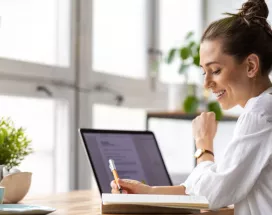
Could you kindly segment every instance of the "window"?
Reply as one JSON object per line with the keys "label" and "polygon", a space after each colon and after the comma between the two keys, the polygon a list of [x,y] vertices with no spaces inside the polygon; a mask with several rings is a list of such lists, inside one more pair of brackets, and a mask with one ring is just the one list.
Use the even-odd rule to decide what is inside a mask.
{"label": "window", "polygon": [[0,15],[1,19],[0,36],[0,57],[4,58],[35,63],[65,67],[70,66],[70,51],[69,47],[70,39],[70,0],[20,0],[22,1],[14,0],[0,0]]}
{"label": "window", "polygon": [[145,111],[141,109],[131,108],[120,107],[98,104],[94,104],[93,111],[93,127],[95,128],[112,129],[117,129],[138,130],[144,130],[145,128],[145,119],[146,115]]}
{"label": "window", "polygon": [[[159,13],[159,49],[162,50],[163,55],[164,59],[170,49],[176,47],[180,47],[186,34],[192,30],[195,34],[195,40],[199,39],[200,35],[201,25],[201,9],[199,0],[191,0],[190,3],[188,1],[176,0],[160,0]],[[179,63],[174,63],[170,65],[162,64],[160,70],[160,77],[162,81],[167,82],[180,82],[184,79],[178,73]],[[196,69],[189,72],[192,81],[200,82],[200,72]]]}
{"label": "window", "polygon": [[[83,66],[80,71],[84,78],[79,85],[84,86],[90,86],[100,90],[88,95],[82,95],[85,99],[81,98],[81,107],[87,112],[80,111],[82,125],[95,128],[145,130],[145,114],[146,110],[163,109],[167,109],[167,85],[159,81],[154,84],[153,80],[150,76],[151,69],[157,57],[149,54],[150,50],[156,50],[161,49],[165,51],[180,43],[182,38],[188,31],[192,30],[199,31],[201,20],[199,0],[194,0],[189,2],[178,0],[147,1],[141,0],[133,0],[129,1],[123,0],[94,0],[90,1],[82,1],[80,19],[83,27],[81,31],[84,35],[84,40],[81,40],[81,46],[85,48],[80,50]],[[90,165],[86,166],[87,161],[80,152],[80,156],[79,168],[85,171],[80,171],[80,189],[90,185],[85,182],[91,181],[90,172],[85,170]],[[166,81],[176,81],[176,72],[163,66],[161,80]],[[116,94],[120,94],[125,98],[120,106],[115,106],[116,102]],[[166,159],[171,159],[168,154]],[[186,22],[190,19],[190,25]],[[90,73],[88,68],[92,68]],[[174,76],[170,75],[173,72]],[[88,111],[91,111],[90,116]]]}
{"label": "window", "polygon": [[26,133],[31,140],[34,153],[26,157],[18,168],[22,171],[29,171],[33,173],[31,187],[29,193],[51,193],[59,191],[69,191],[69,174],[68,167],[69,163],[68,154],[69,149],[68,134],[67,130],[69,125],[67,120],[68,116],[68,110],[67,103],[50,99],[41,99],[25,97],[11,96],[2,96],[0,98],[0,117],[10,117],[14,122],[16,127],[22,127],[26,129]]}
{"label": "window", "polygon": [[[1,78],[0,91],[0,116],[9,116],[15,121],[16,125],[25,127],[33,141],[34,153],[26,158],[19,168],[24,171],[33,171],[33,178],[30,193],[48,193],[66,191],[75,187],[76,177],[74,173],[76,168],[75,141],[74,127],[75,123],[75,93],[71,86],[75,83],[75,61],[76,17],[76,6],[78,1],[71,0],[0,0],[0,9],[1,24],[0,29],[0,73]],[[37,91],[37,87],[41,85],[48,87],[48,92]],[[70,149],[74,151],[70,153]]]}
{"label": "window", "polygon": [[146,0],[129,0],[131,1],[123,0],[94,0],[93,3],[93,48],[92,46],[93,54],[93,68],[95,71],[113,74],[115,75],[136,78],[145,78],[147,71],[147,58],[146,25],[147,21],[146,16]]}

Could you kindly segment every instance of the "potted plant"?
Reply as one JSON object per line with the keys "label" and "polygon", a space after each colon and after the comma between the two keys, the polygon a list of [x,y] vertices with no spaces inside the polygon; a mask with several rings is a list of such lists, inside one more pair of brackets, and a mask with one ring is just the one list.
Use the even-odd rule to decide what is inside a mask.
{"label": "potted plant", "polygon": [[27,136],[24,129],[22,127],[18,128],[16,128],[13,121],[9,118],[1,118],[0,121],[0,165],[6,166],[7,170],[11,170],[14,167],[18,167],[24,158],[33,152],[33,150],[30,145],[31,141]]}
{"label": "potted plant", "polygon": [[[197,86],[193,84],[188,84],[188,72],[190,67],[195,67],[199,68],[200,60],[199,49],[200,51],[200,43],[194,40],[193,35],[194,37],[194,32],[189,32],[185,37],[184,43],[179,47],[175,47],[169,50],[166,57],[166,64],[172,64],[176,60],[178,60],[180,65],[179,66],[178,73],[185,77],[186,92],[186,97],[181,105],[184,112],[189,113],[196,113],[198,110],[201,104],[204,105],[206,110],[215,112],[217,120],[220,120],[222,117],[222,113],[221,109],[219,105],[216,101],[209,102],[207,96],[203,96],[203,98],[199,98],[196,94],[196,90]],[[207,94],[204,91],[203,94]]]}
{"label": "potted plant", "polygon": [[187,71],[190,66],[195,66],[199,67],[200,56],[199,55],[200,44],[195,41],[192,39],[194,34],[193,32],[189,32],[185,37],[185,39],[184,44],[180,47],[176,48],[172,48],[168,53],[167,58],[166,60],[168,64],[171,64],[177,57],[180,61],[180,64],[178,72],[180,74],[184,74],[186,78],[186,80],[188,80],[188,76]]}
{"label": "potted plant", "polygon": [[[0,186],[5,187],[5,193],[4,202],[9,203],[15,203],[19,201],[26,195],[28,191],[30,186],[32,173],[28,172],[20,172],[20,170],[14,168],[19,166],[26,156],[27,156],[33,152],[31,145],[31,140],[27,136],[25,131],[22,127],[16,128],[13,121],[9,118],[1,118],[0,121],[0,171],[1,175],[0,180]],[[21,186],[16,186],[19,182]]]}

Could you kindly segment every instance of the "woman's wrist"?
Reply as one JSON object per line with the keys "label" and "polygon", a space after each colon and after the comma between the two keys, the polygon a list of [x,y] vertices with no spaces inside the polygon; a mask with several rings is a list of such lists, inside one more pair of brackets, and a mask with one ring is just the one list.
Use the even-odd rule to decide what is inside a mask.
{"label": "woman's wrist", "polygon": [[198,138],[200,139],[196,139],[196,148],[199,149],[203,149],[208,150],[212,152],[213,152],[213,140],[212,140],[209,138]]}
{"label": "woman's wrist", "polygon": [[185,187],[183,186],[151,186],[150,189],[149,189],[147,194],[156,194],[173,195],[186,195],[185,192]]}
{"label": "woman's wrist", "polygon": [[[203,149],[208,150],[212,152],[213,152],[213,140],[212,142],[211,138],[199,138],[201,139],[196,139],[196,148],[199,149]],[[197,157],[197,162],[198,164],[205,161],[210,161],[214,162],[214,156],[212,154],[208,153],[206,153],[204,152],[198,159]]]}
{"label": "woman's wrist", "polygon": [[197,162],[198,164],[205,161],[210,161],[214,162],[214,156],[210,154],[206,153],[204,153],[201,157],[197,158]]}

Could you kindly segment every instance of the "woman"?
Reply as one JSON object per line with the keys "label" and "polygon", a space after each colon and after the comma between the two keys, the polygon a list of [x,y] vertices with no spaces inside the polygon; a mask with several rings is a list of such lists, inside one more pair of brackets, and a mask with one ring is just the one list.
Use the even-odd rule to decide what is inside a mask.
{"label": "woman", "polygon": [[[203,153],[196,153],[198,164],[188,178],[181,186],[165,187],[152,187],[133,180],[119,180],[120,185],[126,193],[160,194],[197,195],[205,196],[209,201],[211,209],[215,209],[235,203],[235,214],[247,215],[272,214],[272,86],[268,76],[272,65],[272,30],[266,19],[269,13],[268,8],[264,0],[248,0],[242,7],[237,14],[226,14],[229,16],[213,23],[208,27],[201,39],[200,62],[205,78],[205,87],[210,89],[216,96],[223,109],[228,109],[238,105],[245,109],[240,116],[237,123],[232,141],[228,145],[224,155],[219,163],[215,163],[212,153],[213,149],[213,140],[216,133],[217,125],[214,113],[203,113],[194,120],[192,126],[197,149],[209,150]],[[112,192],[117,194],[116,184],[112,181]]]}

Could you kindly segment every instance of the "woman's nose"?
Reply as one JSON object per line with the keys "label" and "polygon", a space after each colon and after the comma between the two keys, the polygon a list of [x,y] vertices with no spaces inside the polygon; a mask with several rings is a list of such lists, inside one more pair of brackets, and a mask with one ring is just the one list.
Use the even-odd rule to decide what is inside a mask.
{"label": "woman's nose", "polygon": [[209,89],[214,87],[215,85],[215,83],[210,76],[206,76],[204,80],[204,88]]}

